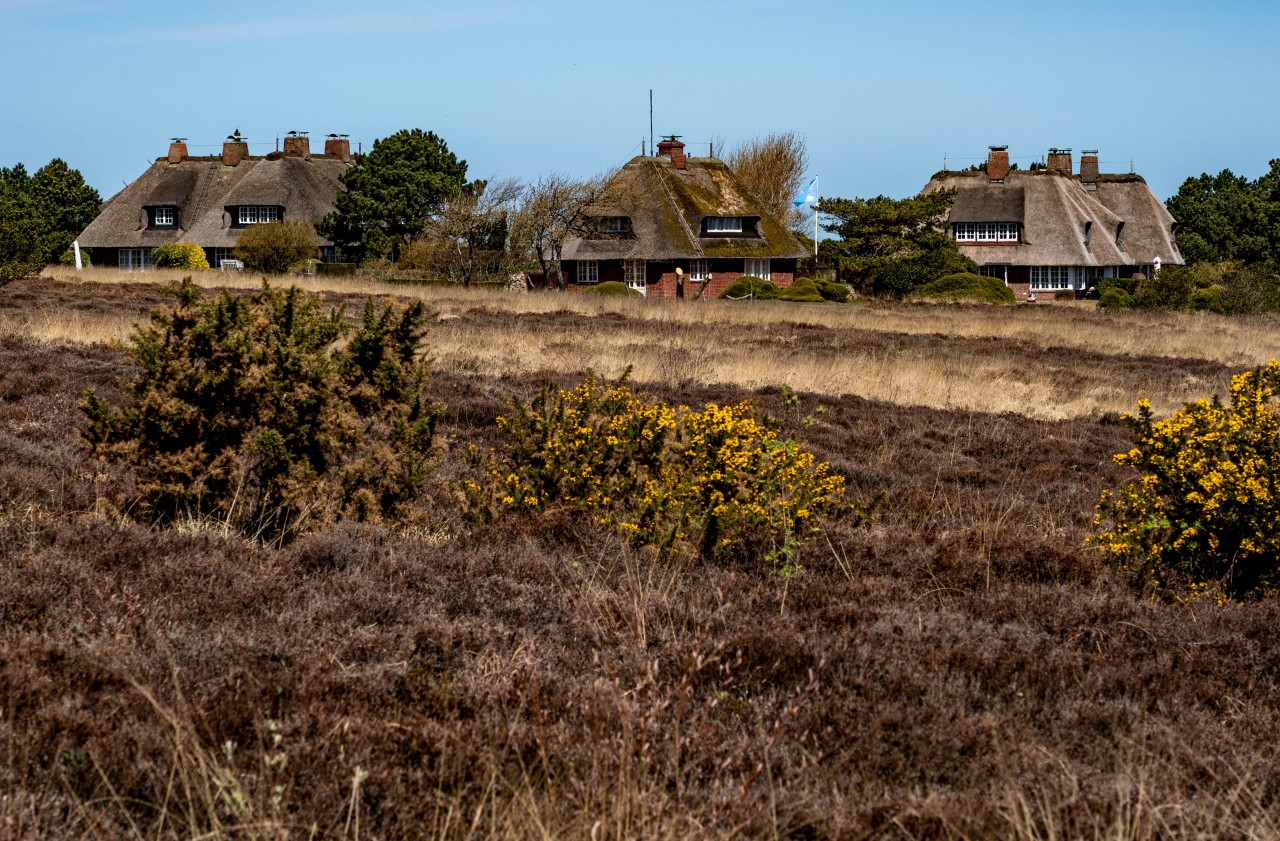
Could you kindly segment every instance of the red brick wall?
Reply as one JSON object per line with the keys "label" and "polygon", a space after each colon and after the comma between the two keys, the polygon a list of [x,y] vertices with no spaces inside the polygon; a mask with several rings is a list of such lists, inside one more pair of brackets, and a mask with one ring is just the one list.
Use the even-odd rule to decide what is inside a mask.
{"label": "red brick wall", "polygon": [[1006,179],[1010,168],[1008,150],[989,150],[987,169],[987,173],[989,180],[996,181],[1002,181]]}
{"label": "red brick wall", "polygon": [[1070,152],[1062,152],[1060,153],[1049,153],[1047,161],[1047,169],[1068,175],[1072,175],[1072,156]]}
{"label": "red brick wall", "polygon": [[[674,262],[648,261],[646,268],[646,293],[648,297],[676,299],[677,295],[677,276],[675,270],[678,266],[685,272],[684,287],[684,299],[697,299],[701,290],[701,299],[715,299],[734,281],[743,276],[742,261],[725,259],[709,261],[710,282],[697,283],[687,279],[688,261]],[[796,277],[794,260],[771,260],[771,281],[781,287],[790,286]],[[622,262],[617,260],[600,260],[598,264],[599,282],[625,282]],[[576,261],[565,261],[565,271],[570,280],[566,288],[569,292],[581,292],[591,288],[591,284],[580,284],[572,282],[576,277]]]}

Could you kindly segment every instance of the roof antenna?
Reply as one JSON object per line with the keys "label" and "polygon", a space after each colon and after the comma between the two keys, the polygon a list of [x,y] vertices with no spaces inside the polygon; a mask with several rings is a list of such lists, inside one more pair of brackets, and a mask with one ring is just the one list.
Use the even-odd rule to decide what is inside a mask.
{"label": "roof antenna", "polygon": [[649,89],[649,105],[650,139],[650,152],[656,154],[656,148],[653,142],[654,138],[653,119],[653,90]]}

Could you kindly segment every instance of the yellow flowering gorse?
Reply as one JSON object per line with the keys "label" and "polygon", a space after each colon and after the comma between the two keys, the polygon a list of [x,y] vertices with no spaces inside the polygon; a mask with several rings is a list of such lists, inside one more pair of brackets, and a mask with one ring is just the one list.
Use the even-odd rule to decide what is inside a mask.
{"label": "yellow flowering gorse", "polygon": [[[489,456],[486,469],[490,496],[503,507],[535,512],[558,506],[589,510],[601,521],[617,527],[635,542],[668,550],[688,549],[704,556],[765,556],[782,572],[793,571],[796,551],[821,518],[842,507],[843,480],[792,439],[784,439],[758,418],[749,403],[728,406],[708,405],[700,412],[639,398],[620,381],[604,385],[590,375],[574,390],[547,389],[530,403],[514,402],[511,416],[497,419],[509,436],[504,449]],[[485,490],[474,483],[469,490],[474,499],[485,498]]]}
{"label": "yellow flowering gorse", "polygon": [[1232,377],[1230,406],[1216,400],[1190,403],[1167,420],[1155,421],[1149,402],[1140,400],[1137,414],[1123,416],[1138,438],[1135,448],[1115,456],[1115,462],[1138,469],[1139,477],[1115,490],[1103,492],[1095,524],[1101,531],[1089,541],[1113,557],[1119,571],[1134,585],[1152,593],[1175,593],[1196,598],[1210,596],[1272,596],[1280,582],[1280,536],[1277,529],[1280,501],[1276,485],[1280,467],[1280,417],[1275,400],[1280,389],[1280,364],[1273,359],[1267,366]]}

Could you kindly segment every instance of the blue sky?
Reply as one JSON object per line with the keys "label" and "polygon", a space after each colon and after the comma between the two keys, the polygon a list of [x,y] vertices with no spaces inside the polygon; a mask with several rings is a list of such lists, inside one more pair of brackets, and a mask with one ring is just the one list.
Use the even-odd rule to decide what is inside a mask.
{"label": "blue sky", "polygon": [[1128,171],[1130,161],[1164,199],[1188,176],[1227,168],[1254,178],[1280,153],[1280,115],[1274,100],[1280,77],[1280,4],[1251,0],[1132,2],[828,2],[824,0],[643,0],[639,2],[516,2],[509,0],[310,2],[135,0],[0,0],[0,166],[23,162],[32,170],[56,156],[66,160],[107,197],[165,153],[170,136],[188,137],[194,154],[211,154],[234,128],[249,137],[254,154],[275,149],[276,137],[291,129],[350,134],[355,146],[412,126],[436,131],[470,165],[470,175],[533,177],[553,171],[586,176],[627,161],[648,133],[648,91],[653,89],[655,132],[681,134],[695,155],[716,138],[730,143],[776,130],[796,130],[806,139],[822,196],[908,195],[918,191],[947,156],[954,169],[984,158],[989,144],[1006,144],[1024,166],[1055,146],[1101,149],[1102,171]]}

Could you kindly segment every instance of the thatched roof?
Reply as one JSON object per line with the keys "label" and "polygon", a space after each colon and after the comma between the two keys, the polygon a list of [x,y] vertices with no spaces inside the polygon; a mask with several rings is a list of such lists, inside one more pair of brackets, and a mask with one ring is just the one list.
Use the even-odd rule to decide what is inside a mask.
{"label": "thatched roof", "polygon": [[[677,169],[668,157],[636,157],[623,166],[606,187],[602,199],[594,204],[588,214],[595,217],[625,216],[631,219],[632,233],[625,235],[597,235],[569,239],[563,252],[564,259],[641,259],[654,261],[699,258],[800,258],[809,253],[782,221],[769,215],[747,191],[734,173],[719,159],[688,157],[684,169]],[[701,236],[706,217],[742,217],[745,221],[743,236]]]}
{"label": "thatched roof", "polygon": [[1060,266],[1127,266],[1152,263],[1157,255],[1164,264],[1183,263],[1172,237],[1173,218],[1137,175],[1100,175],[1095,189],[1086,189],[1078,177],[1049,170],[1011,171],[1003,183],[990,183],[985,172],[940,172],[934,175],[923,192],[954,188],[957,195],[947,222],[1017,222],[1023,226],[1023,241],[1017,244],[962,244],[962,252],[982,265],[993,264]]}
{"label": "thatched roof", "polygon": [[[231,228],[232,219],[226,208],[244,205],[271,205],[284,207],[284,219],[315,223],[332,210],[340,186],[339,175],[351,165],[334,156],[313,156],[306,158],[273,155],[266,158],[247,158],[235,166],[224,166],[220,157],[189,158],[173,164],[162,158],[105,204],[99,216],[79,235],[80,246],[91,248],[153,247],[170,242],[187,241],[205,247],[233,247],[244,228]],[[167,206],[178,207],[178,226],[170,229],[148,229],[148,207]],[[330,244],[318,237],[319,244]]]}

